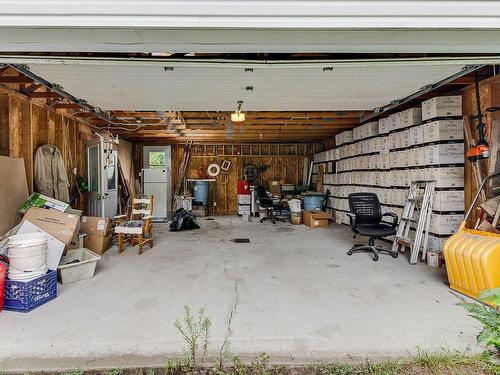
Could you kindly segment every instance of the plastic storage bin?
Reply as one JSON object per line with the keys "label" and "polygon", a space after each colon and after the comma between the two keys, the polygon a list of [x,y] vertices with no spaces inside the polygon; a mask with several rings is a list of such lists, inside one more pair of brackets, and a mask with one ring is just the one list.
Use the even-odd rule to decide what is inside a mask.
{"label": "plastic storage bin", "polygon": [[[66,255],[62,257],[58,270],[58,274],[62,284],[66,284],[91,278],[94,276],[97,261],[102,257],[85,248],[81,248],[79,249],[69,250]],[[78,260],[78,262],[74,261]]]}
{"label": "plastic storage bin", "polygon": [[33,280],[25,282],[21,281],[14,281],[6,279],[5,281],[3,297],[4,297],[3,305],[3,309],[6,310],[24,312],[28,312],[57,297],[57,272],[53,270],[49,270],[47,274],[41,276]]}

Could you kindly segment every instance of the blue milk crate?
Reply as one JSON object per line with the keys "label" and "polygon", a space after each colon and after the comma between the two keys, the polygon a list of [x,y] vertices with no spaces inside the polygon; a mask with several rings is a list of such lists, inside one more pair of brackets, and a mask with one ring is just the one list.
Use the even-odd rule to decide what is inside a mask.
{"label": "blue milk crate", "polygon": [[15,281],[6,279],[4,287],[3,303],[3,309],[6,310],[22,312],[28,312],[57,297],[57,271],[53,270],[49,270],[48,273],[28,282]]}

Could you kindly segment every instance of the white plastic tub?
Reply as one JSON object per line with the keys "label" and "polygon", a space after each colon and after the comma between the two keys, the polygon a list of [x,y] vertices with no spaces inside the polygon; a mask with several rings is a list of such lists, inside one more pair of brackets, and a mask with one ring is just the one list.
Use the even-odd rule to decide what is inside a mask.
{"label": "white plastic tub", "polygon": [[[58,268],[58,274],[60,281],[64,284],[72,283],[78,281],[92,278],[94,275],[97,262],[102,257],[85,248],[79,248],[81,249],[68,250],[67,254],[62,258]],[[78,262],[74,261],[78,260]]]}

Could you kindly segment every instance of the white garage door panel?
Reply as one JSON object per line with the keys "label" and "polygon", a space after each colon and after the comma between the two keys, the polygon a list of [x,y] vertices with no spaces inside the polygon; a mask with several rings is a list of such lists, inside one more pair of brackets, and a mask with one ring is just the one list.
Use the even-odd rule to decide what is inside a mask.
{"label": "white garage door panel", "polygon": [[[101,64],[70,65],[52,64],[31,64],[31,71],[52,82],[62,85],[66,91],[102,109],[199,111],[208,110],[233,111],[238,100],[244,100],[244,110],[266,111],[303,110],[349,110],[372,109],[414,92],[424,85],[437,82],[459,71],[461,67],[454,65],[394,65],[354,66],[342,65],[334,66],[333,71],[323,71],[323,66],[291,67],[253,66],[254,72],[245,72],[243,67],[219,66],[176,66],[173,71],[165,71],[164,66],[147,66],[113,65],[109,62]],[[246,91],[245,86],[253,86],[253,92]]]}
{"label": "white garage door panel", "polygon": [[10,26],[71,27],[136,27],[140,28],[177,27],[220,27],[243,28],[251,27],[268,28],[416,28],[484,28],[488,27],[497,28],[500,14],[500,4],[495,1],[447,1],[403,0],[375,1],[371,0],[357,1],[336,0],[324,1],[290,0],[273,1],[253,0],[145,0],[141,1],[127,0],[5,0],[2,4],[2,11],[0,15],[0,25]]}

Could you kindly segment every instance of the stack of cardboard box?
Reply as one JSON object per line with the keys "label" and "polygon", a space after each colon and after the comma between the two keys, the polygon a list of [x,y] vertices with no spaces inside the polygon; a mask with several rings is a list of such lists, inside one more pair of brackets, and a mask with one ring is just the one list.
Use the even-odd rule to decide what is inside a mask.
{"label": "stack of cardboard box", "polygon": [[98,217],[84,216],[81,218],[80,231],[85,234],[83,241],[84,247],[99,255],[101,255],[107,251],[110,247],[112,238],[111,231],[111,220],[108,218]]}

